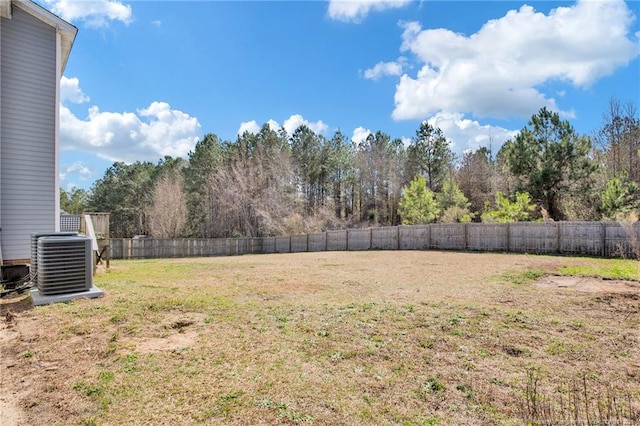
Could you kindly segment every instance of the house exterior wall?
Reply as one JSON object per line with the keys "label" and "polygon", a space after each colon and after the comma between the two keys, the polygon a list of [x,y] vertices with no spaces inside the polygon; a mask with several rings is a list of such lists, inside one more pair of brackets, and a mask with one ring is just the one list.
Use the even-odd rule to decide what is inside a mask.
{"label": "house exterior wall", "polygon": [[[2,115],[0,112],[0,265],[2,264],[4,257],[2,250],[2,206],[1,186],[2,162],[2,152],[1,148],[2,144],[2,137],[1,133],[2,125]],[[1,82],[2,68],[2,45],[1,40],[2,28],[2,24],[5,19],[1,19],[9,16],[10,9],[7,11],[7,3],[0,0],[0,82]],[[0,85],[0,111],[2,111],[2,95],[1,84]]]}
{"label": "house exterior wall", "polygon": [[56,206],[57,182],[56,134],[57,130],[57,97],[59,81],[58,61],[59,41],[55,28],[29,14],[17,7],[13,7],[11,19],[0,18],[0,226],[3,260],[21,260],[30,258],[30,234],[38,232],[53,232],[57,227]]}

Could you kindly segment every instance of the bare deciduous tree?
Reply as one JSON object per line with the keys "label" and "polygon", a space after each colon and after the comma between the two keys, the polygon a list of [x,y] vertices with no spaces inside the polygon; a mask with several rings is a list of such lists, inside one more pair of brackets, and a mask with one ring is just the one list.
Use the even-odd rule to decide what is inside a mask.
{"label": "bare deciduous tree", "polygon": [[608,108],[603,115],[603,125],[595,135],[596,144],[604,153],[604,159],[608,179],[618,176],[624,171],[630,180],[640,184],[640,119],[635,104],[631,102],[624,103],[613,97],[609,103]]}
{"label": "bare deciduous tree", "polygon": [[187,211],[186,196],[183,189],[182,180],[177,174],[167,173],[159,177],[152,191],[153,200],[147,211],[148,224],[151,235],[157,238],[176,238],[182,235],[187,219]]}
{"label": "bare deciduous tree", "polygon": [[210,176],[210,188],[212,199],[210,214],[214,236],[251,236],[284,235],[288,218],[302,211],[303,200],[298,198],[294,186],[294,170],[289,152],[278,149],[272,149],[259,143],[250,149],[238,149],[230,159]]}

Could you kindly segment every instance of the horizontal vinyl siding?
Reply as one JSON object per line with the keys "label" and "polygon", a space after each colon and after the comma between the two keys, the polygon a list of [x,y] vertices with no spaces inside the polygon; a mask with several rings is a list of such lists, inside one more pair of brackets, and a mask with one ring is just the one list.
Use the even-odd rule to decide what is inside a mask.
{"label": "horizontal vinyl siding", "polygon": [[3,257],[8,260],[30,258],[30,235],[35,232],[51,232],[55,230],[55,136],[56,62],[56,34],[55,29],[14,6],[12,19],[3,19],[0,28],[1,35],[0,86],[2,103],[0,122],[0,196]]}
{"label": "horizontal vinyl siding", "polygon": [[[4,255],[2,252],[2,233],[1,229],[2,223],[2,198],[1,194],[2,188],[1,181],[2,183],[2,148],[1,150],[2,144],[2,112],[2,92],[1,88],[2,74],[2,45],[1,41],[2,37],[2,23],[7,20],[0,17],[0,261],[4,261]],[[9,9],[7,13],[1,16],[9,16],[10,14],[11,3],[9,1],[8,7]]]}
{"label": "horizontal vinyl siding", "polygon": [[[36,152],[31,152],[30,155],[31,155],[30,160],[32,160],[32,163],[45,162],[51,160],[50,153],[46,150]],[[24,161],[24,154],[17,152],[14,152],[7,154],[7,161]],[[42,137],[44,139],[48,138],[48,134]],[[23,173],[27,173],[27,171],[23,171]]]}
{"label": "horizontal vinyl siding", "polygon": [[[51,103],[55,102],[55,96],[48,99],[42,96],[37,96],[37,94],[29,94],[25,92],[17,96],[15,94],[7,95],[6,98],[7,101],[15,104],[13,110],[7,112],[7,116],[23,116],[27,114],[34,116],[48,112],[48,108],[33,103],[45,101]],[[44,121],[40,123],[33,123],[36,125],[42,125],[51,120],[47,116],[43,116]],[[14,83],[14,84],[17,88],[18,84]]]}
{"label": "horizontal vinyl siding", "polygon": [[[23,197],[19,194],[11,193],[7,193],[7,197],[3,197],[3,207],[6,209],[3,212],[3,222],[6,218],[13,217],[18,219],[21,221],[26,221],[34,218],[37,212],[49,214],[50,212],[50,206],[46,205],[52,202],[53,197],[44,201],[47,202],[32,203],[32,198],[27,198]],[[17,212],[13,209],[8,208],[9,206],[4,205],[7,200],[18,205],[30,204],[30,213],[23,210]],[[3,232],[8,231],[3,225]]]}

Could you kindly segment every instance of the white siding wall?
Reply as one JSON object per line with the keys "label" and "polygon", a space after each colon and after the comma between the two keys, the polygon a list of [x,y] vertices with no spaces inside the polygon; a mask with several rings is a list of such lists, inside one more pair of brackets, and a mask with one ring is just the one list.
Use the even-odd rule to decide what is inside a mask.
{"label": "white siding wall", "polygon": [[[2,201],[1,190],[2,152],[1,145],[2,147],[2,135],[1,129],[0,131],[0,263],[4,260],[4,255],[2,249],[2,233],[1,229],[2,223]],[[1,82],[2,71],[2,45],[1,41],[2,27],[2,22],[6,20],[1,17],[9,16],[10,8],[10,2],[9,5],[9,10],[1,8],[5,6],[0,0],[0,4],[2,4],[0,7],[0,80]],[[0,111],[2,111],[2,95],[1,84],[0,87]],[[2,115],[0,112],[0,129],[2,128]]]}
{"label": "white siding wall", "polygon": [[37,232],[53,232],[56,225],[55,209],[56,181],[55,133],[56,129],[56,90],[58,83],[56,79],[56,32],[54,28],[14,6],[12,19],[3,19],[0,28],[0,124],[0,220],[2,244],[2,253],[4,260],[28,259],[30,255],[30,234]]}

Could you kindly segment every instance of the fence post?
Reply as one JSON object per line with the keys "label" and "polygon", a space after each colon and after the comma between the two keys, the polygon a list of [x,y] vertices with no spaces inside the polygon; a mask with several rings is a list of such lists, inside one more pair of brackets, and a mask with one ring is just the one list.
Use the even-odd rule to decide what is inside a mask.
{"label": "fence post", "polygon": [[372,242],[373,236],[372,238],[373,228],[369,228],[369,250],[371,250],[373,245]]}
{"label": "fence post", "polygon": [[347,230],[349,229],[345,230],[346,247],[346,251],[350,250],[349,249],[349,230]]}
{"label": "fence post", "polygon": [[510,229],[510,223],[507,223],[506,226],[506,236],[507,240],[506,245],[506,250],[508,253],[512,251],[511,248],[511,242],[510,238],[511,234]]}
{"label": "fence post", "polygon": [[601,252],[601,256],[604,258],[606,255],[606,222],[601,222],[601,245],[602,243]]}
{"label": "fence post", "polygon": [[555,222],[556,226],[556,234],[557,232],[556,239],[556,252],[559,253],[561,252],[561,235],[560,222]]}
{"label": "fence post", "polygon": [[467,250],[468,246],[468,223],[464,223],[463,226],[463,250]]}
{"label": "fence post", "polygon": [[401,232],[399,224],[397,227],[396,225],[397,235],[397,250],[400,250],[402,246],[401,245]]}

